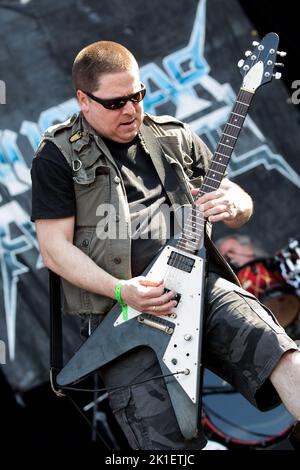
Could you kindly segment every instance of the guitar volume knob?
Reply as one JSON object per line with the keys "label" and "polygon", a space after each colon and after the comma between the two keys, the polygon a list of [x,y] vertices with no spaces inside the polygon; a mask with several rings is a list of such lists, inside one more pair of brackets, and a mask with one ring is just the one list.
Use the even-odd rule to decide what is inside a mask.
{"label": "guitar volume knob", "polygon": [[186,341],[191,341],[192,339],[192,335],[190,334],[186,334],[185,333],[184,338]]}

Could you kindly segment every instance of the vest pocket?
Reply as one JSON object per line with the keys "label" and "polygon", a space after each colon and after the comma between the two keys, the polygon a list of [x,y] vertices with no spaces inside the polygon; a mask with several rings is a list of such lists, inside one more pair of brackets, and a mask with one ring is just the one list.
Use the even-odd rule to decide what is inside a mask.
{"label": "vest pocket", "polygon": [[76,226],[81,227],[95,227],[100,219],[97,215],[97,211],[102,203],[105,207],[109,203],[110,195],[109,174],[101,174],[95,175],[94,180],[88,184],[82,184],[74,183],[76,199]]}
{"label": "vest pocket", "polygon": [[94,230],[84,229],[80,229],[75,231],[74,240],[74,245],[86,254],[89,255],[90,253],[90,248],[91,242],[94,232]]}

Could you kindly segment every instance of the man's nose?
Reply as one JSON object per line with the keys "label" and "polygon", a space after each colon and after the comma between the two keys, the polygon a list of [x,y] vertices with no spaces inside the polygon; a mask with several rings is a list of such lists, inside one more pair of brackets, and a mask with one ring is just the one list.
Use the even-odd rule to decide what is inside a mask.
{"label": "man's nose", "polygon": [[125,105],[124,104],[123,110],[128,113],[131,114],[135,113],[136,109],[135,105],[132,101],[128,100]]}

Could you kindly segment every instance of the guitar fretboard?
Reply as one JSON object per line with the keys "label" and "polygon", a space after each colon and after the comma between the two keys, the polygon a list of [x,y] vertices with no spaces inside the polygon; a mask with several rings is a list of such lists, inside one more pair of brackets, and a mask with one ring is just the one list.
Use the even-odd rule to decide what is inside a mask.
{"label": "guitar fretboard", "polygon": [[[203,195],[218,189],[226,171],[229,161],[245,119],[252,99],[254,95],[253,93],[240,89],[235,103],[231,112],[228,120],[224,127],[220,140],[214,153],[213,158],[204,179],[200,190],[195,200],[195,202]],[[191,211],[183,228],[181,237],[177,243],[177,248],[192,253],[199,249],[203,242],[205,221],[202,213],[194,203],[191,208]]]}

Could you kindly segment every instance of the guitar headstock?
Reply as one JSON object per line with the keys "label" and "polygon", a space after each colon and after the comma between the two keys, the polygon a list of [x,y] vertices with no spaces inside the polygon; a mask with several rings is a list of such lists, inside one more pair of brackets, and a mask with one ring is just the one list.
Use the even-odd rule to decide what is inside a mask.
{"label": "guitar headstock", "polygon": [[265,35],[261,42],[253,41],[252,45],[254,46],[253,52],[249,50],[245,52],[246,59],[242,59],[238,62],[238,66],[243,77],[243,83],[241,88],[245,90],[253,93],[262,85],[271,81],[273,77],[278,80],[281,76],[281,73],[277,72],[274,73],[274,67],[283,67],[284,64],[276,62],[276,56],[284,57],[287,52],[278,51],[279,36],[276,33],[272,32]]}

